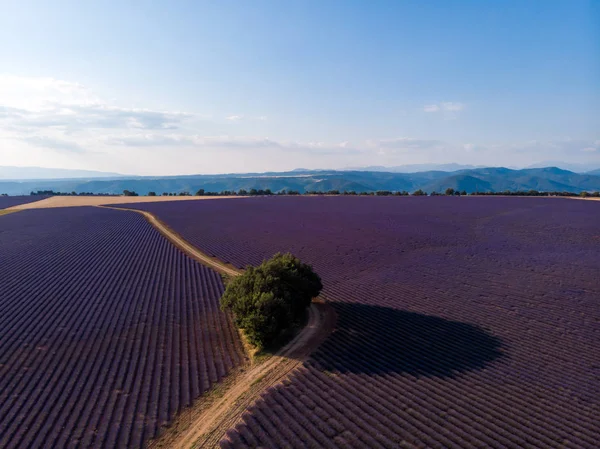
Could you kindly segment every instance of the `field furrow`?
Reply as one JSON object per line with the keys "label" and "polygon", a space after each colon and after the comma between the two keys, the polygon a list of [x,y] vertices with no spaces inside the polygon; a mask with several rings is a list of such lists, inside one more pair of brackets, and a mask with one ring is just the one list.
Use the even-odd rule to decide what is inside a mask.
{"label": "field furrow", "polygon": [[600,415],[599,375],[600,343],[600,281],[596,273],[600,262],[600,208],[592,202],[539,198],[438,198],[284,197],[186,203],[159,203],[125,206],[146,210],[203,251],[237,267],[258,263],[278,252],[290,251],[313,266],[324,280],[323,298],[335,308],[338,318],[335,331],[302,366],[252,404],[220,443],[223,448],[269,447],[544,448],[595,448],[600,438],[598,419]]}
{"label": "field furrow", "polygon": [[217,306],[224,287],[218,274],[184,255],[137,213],[88,207],[72,209],[29,210],[3,216],[0,227],[0,448],[142,447],[172,420],[174,416],[244,360],[243,348],[231,321]]}

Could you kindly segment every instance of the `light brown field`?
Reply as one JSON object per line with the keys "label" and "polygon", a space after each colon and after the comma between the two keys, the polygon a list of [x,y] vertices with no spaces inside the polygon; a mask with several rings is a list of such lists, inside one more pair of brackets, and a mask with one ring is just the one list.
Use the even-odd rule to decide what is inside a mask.
{"label": "light brown field", "polygon": [[239,196],[158,196],[154,197],[144,196],[135,197],[115,196],[54,196],[49,198],[26,204],[14,206],[5,210],[19,210],[48,208],[71,207],[96,206],[118,204],[123,204],[144,203],[166,201],[190,201],[235,198],[242,198]]}

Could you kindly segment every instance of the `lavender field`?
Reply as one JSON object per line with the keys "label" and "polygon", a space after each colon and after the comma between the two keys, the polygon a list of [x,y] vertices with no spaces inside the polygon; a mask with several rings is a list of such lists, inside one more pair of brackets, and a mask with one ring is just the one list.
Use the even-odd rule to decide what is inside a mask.
{"label": "lavender field", "polygon": [[26,204],[41,200],[47,198],[43,196],[0,196],[0,210],[11,207],[19,205]]}
{"label": "lavender field", "polygon": [[92,448],[141,447],[172,419],[174,415],[218,381],[243,360],[243,350],[230,319],[220,311],[218,303],[223,287],[219,274],[190,259],[173,246],[137,213],[88,207],[24,211],[0,217],[0,448]]}
{"label": "lavender field", "polygon": [[180,203],[158,203],[127,206],[148,210],[205,252],[240,267],[259,263],[277,251],[290,251],[314,266],[324,279],[324,298],[333,304],[338,314],[337,329],[307,362],[282,384],[266,392],[221,443],[221,447],[446,448],[595,448],[600,438],[600,300],[600,208],[598,203],[555,198],[349,197],[279,197]]}

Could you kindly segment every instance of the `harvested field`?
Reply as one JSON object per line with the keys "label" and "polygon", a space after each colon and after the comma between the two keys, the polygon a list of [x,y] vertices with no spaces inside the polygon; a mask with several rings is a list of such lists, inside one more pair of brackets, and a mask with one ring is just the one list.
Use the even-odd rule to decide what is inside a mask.
{"label": "harvested field", "polygon": [[[24,203],[20,203],[14,208],[23,209],[59,208],[68,207],[75,207],[94,206],[130,203],[134,204],[139,203],[168,202],[191,201],[228,198],[240,198],[242,197],[208,196],[175,196],[169,197],[157,196],[153,197],[147,196],[130,197],[118,196],[54,196],[38,201],[39,197],[19,197],[22,198],[37,198],[35,203],[30,202]],[[2,200],[0,197],[0,207]]]}
{"label": "harvested field", "polygon": [[229,431],[221,447],[307,447],[508,448],[595,448],[599,439],[600,394],[599,367],[600,280],[596,274],[600,263],[600,209],[597,202],[551,198],[391,198],[329,197],[301,198],[285,197],[181,204],[161,203],[134,206],[151,212],[200,249],[238,267],[258,263],[278,251],[291,251],[314,266],[324,279],[324,297],[334,305],[338,316],[337,327],[329,339],[283,383],[268,390]]}
{"label": "harvested field", "polygon": [[219,310],[218,301],[223,289],[220,275],[190,259],[172,245],[138,213],[97,208],[22,211],[1,218],[0,231],[0,448],[73,447],[141,447],[180,411],[245,360],[242,345],[228,316]]}
{"label": "harvested field", "polygon": [[43,200],[47,197],[33,196],[0,196],[0,210],[17,206],[23,206],[38,201]]}

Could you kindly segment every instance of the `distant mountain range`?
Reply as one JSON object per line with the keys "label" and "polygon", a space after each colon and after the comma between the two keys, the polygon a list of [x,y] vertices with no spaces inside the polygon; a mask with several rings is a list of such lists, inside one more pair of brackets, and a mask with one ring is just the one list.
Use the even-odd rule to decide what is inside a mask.
{"label": "distant mountain range", "polygon": [[460,170],[480,168],[484,168],[485,166],[464,165],[453,163],[447,164],[413,164],[397,166],[371,166],[347,168],[346,170],[353,171],[369,171],[380,172],[403,173],[414,173],[428,171],[439,171],[452,172]]}
{"label": "distant mountain range", "polygon": [[[486,166],[478,165],[468,165],[453,163],[447,163],[445,164],[417,164],[394,166],[370,166],[349,168],[346,170],[359,171],[370,171],[400,173],[414,173],[426,171],[441,171],[450,172],[473,169],[486,168]],[[545,161],[521,168],[540,168],[555,167],[571,171],[577,173],[585,173],[594,170],[600,169],[600,164],[586,164],[556,161]],[[507,167],[518,171],[519,167]]]}
{"label": "distant mountain range", "polygon": [[590,171],[586,174],[593,175],[599,175],[600,177],[600,169],[597,169],[595,170]]}
{"label": "distant mountain range", "polygon": [[535,168],[556,167],[567,170],[577,173],[588,173],[595,170],[596,171],[600,170],[600,163],[593,164],[595,163],[588,164],[576,163],[557,161],[544,161],[539,163],[533,164],[524,168]]}
{"label": "distant mountain range", "polygon": [[463,169],[450,172],[437,170],[412,173],[395,173],[380,171],[295,170],[290,172],[275,172],[261,173],[156,177],[112,177],[108,174],[103,178],[13,181],[0,181],[0,194],[18,195],[40,190],[49,190],[65,192],[119,194],[126,190],[135,191],[142,195],[152,191],[158,194],[165,192],[177,193],[186,191],[192,193],[202,188],[206,191],[216,191],[248,189],[270,189],[274,192],[285,190],[305,191],[353,190],[357,192],[369,192],[381,190],[400,191],[405,190],[411,192],[418,189],[441,192],[450,187],[456,190],[471,192],[493,192],[525,190],[578,192],[585,191],[600,191],[600,170],[582,174],[551,167],[515,170],[501,167],[488,167],[484,168]]}

